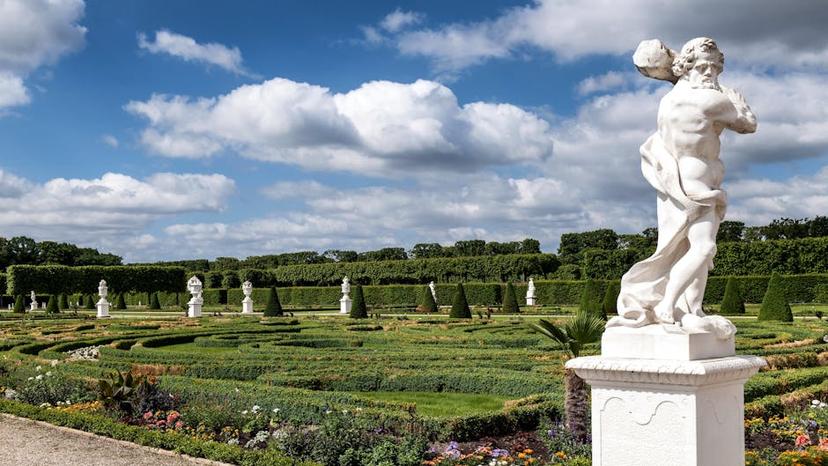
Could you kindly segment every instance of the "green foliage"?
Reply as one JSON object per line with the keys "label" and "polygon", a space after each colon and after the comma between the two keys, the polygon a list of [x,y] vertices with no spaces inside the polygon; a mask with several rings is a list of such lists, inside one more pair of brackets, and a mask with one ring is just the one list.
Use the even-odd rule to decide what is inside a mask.
{"label": "green foliage", "polygon": [[154,293],[151,293],[149,305],[149,309],[154,310],[160,310],[161,308],[160,302],[158,298],[158,293],[156,292],[152,292]]}
{"label": "green foliage", "polygon": [[514,286],[510,281],[506,283],[502,309],[504,313],[508,313],[512,314],[516,313],[520,313],[520,308],[518,302],[517,295],[515,291]]}
{"label": "green foliage", "polygon": [[361,285],[357,285],[353,287],[353,298],[352,305],[350,313],[350,317],[358,319],[367,318],[368,314],[363,289]]}
{"label": "green foliage", "polygon": [[177,292],[184,291],[186,282],[183,268],[173,267],[138,266],[86,266],[80,267],[15,265],[7,268],[7,281],[8,295],[25,294],[32,290],[38,293],[96,293],[100,279],[106,280],[109,288],[121,292],[143,292],[164,291]]}
{"label": "green foliage", "polygon": [[147,383],[145,377],[134,377],[130,371],[124,374],[117,370],[110,376],[109,380],[103,379],[98,380],[98,399],[107,407],[111,409],[116,409],[125,414],[132,414],[134,410],[134,403],[136,392],[141,384]]}
{"label": "green foliage", "polygon": [[25,313],[25,300],[23,296],[24,295],[17,295],[14,305],[13,309],[14,313],[22,314]]}
{"label": "green foliage", "polygon": [[795,274],[828,273],[828,237],[816,238],[788,239],[743,242],[727,242],[718,245],[718,251],[715,259],[716,267],[710,272],[716,275],[769,275],[774,272],[782,274]]}
{"label": "green foliage", "polygon": [[725,315],[745,314],[745,304],[741,292],[739,284],[734,277],[729,277],[727,282],[723,299],[721,305],[719,313]]}
{"label": "green foliage", "polygon": [[[0,294],[4,293],[7,287],[6,282],[6,274],[1,272],[0,273]],[[0,270],[5,270],[5,268],[0,268]]]}
{"label": "green foliage", "polygon": [[781,278],[778,273],[774,273],[771,278],[760,309],[759,316],[759,320],[777,320],[791,322],[793,321],[793,315],[782,285]]}
{"label": "green foliage", "polygon": [[269,292],[266,306],[264,310],[264,316],[269,317],[277,317],[283,315],[283,311],[276,288],[275,287],[271,287]]}
{"label": "green foliage", "polygon": [[95,309],[96,307],[96,302],[92,294],[88,294],[85,296],[84,307],[87,309]]}
{"label": "green foliage", "polygon": [[596,249],[613,250],[618,247],[619,238],[616,232],[610,229],[598,229],[598,230],[576,233],[565,233],[561,235],[558,253],[564,263],[575,263],[580,262],[582,253],[588,249]]}
{"label": "green foliage", "polygon": [[431,292],[429,287],[425,286],[422,291],[422,299],[421,306],[425,312],[434,313],[438,312],[438,307]]}
{"label": "green foliage", "polygon": [[620,291],[620,281],[610,281],[607,285],[602,304],[602,308],[604,317],[617,315],[617,302]]}
{"label": "green foliage", "polygon": [[635,263],[647,257],[652,253],[654,249],[646,249],[628,248],[626,249],[605,250],[601,249],[588,249],[583,251],[581,260],[584,277],[588,278],[607,279],[619,279]]}
{"label": "green foliage", "polygon": [[223,272],[206,272],[204,275],[204,288],[221,288],[223,279]]}
{"label": "green foliage", "polygon": [[581,266],[577,264],[563,264],[552,274],[552,278],[556,280],[579,280],[581,277]]}
{"label": "green foliage", "polygon": [[536,324],[529,324],[533,329],[558,343],[564,351],[568,352],[571,357],[578,357],[582,348],[588,344],[599,342],[603,333],[605,324],[603,320],[595,316],[585,312],[578,312],[575,317],[566,321],[563,327],[559,327],[550,321],[542,319]]}
{"label": "green foliage", "polygon": [[68,299],[66,294],[62,293],[58,295],[58,305],[60,310],[68,310],[69,308],[69,304]]}
{"label": "green foliage", "polygon": [[125,302],[123,293],[118,293],[117,295],[115,307],[116,310],[126,310],[127,308],[126,302]]}
{"label": "green foliage", "polygon": [[463,285],[462,283],[457,283],[456,290],[452,303],[450,314],[450,318],[468,319],[472,318],[471,312],[468,304]]}
{"label": "green foliage", "polygon": [[53,295],[49,298],[45,313],[50,314],[55,314],[59,313],[59,309],[57,296]]}
{"label": "green foliage", "polygon": [[579,305],[579,311],[606,320],[607,316],[603,304],[604,292],[604,288],[603,284],[593,279],[587,279],[585,282]]}
{"label": "green foliage", "polygon": [[226,289],[236,288],[240,287],[242,283],[239,278],[237,272],[233,271],[225,271],[223,275],[222,282],[221,286]]}

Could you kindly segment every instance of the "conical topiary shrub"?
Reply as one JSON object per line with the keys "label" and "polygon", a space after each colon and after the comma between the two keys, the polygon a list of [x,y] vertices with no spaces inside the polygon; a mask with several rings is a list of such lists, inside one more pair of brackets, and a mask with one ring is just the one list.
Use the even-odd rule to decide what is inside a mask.
{"label": "conical topiary shrub", "polygon": [[66,294],[61,293],[58,297],[58,305],[60,310],[65,310],[69,309],[69,304],[68,299]]}
{"label": "conical topiary shrub", "polygon": [[59,313],[58,298],[57,296],[53,295],[49,298],[49,300],[46,309],[46,313],[49,314],[55,314]]}
{"label": "conical topiary shrub", "polygon": [[357,285],[353,287],[353,298],[352,305],[350,313],[350,317],[359,319],[368,317],[367,307],[365,302],[364,293],[361,285]]}
{"label": "conical topiary shrub", "polygon": [[151,294],[149,302],[149,309],[156,310],[160,310],[161,306],[158,298],[158,294],[159,293],[155,292]]}
{"label": "conical topiary shrub", "polygon": [[468,319],[472,318],[471,312],[470,310],[462,283],[458,283],[456,291],[453,300],[450,314],[450,318],[455,318]]}
{"label": "conical topiary shrub", "polygon": [[603,304],[604,292],[599,282],[593,279],[587,279],[584,283],[580,301],[579,310],[590,315],[602,318],[606,320],[606,315],[604,312]]}
{"label": "conical topiary shrub", "polygon": [[269,317],[276,317],[283,316],[283,311],[278,295],[277,291],[275,287],[271,287],[269,291],[268,298],[264,311],[264,316]]}
{"label": "conical topiary shrub", "polygon": [[120,310],[125,310],[128,308],[127,307],[123,293],[118,293],[116,301],[116,304],[115,309]]}
{"label": "conical topiary shrub", "polygon": [[613,280],[607,284],[607,286],[602,304],[602,309],[605,317],[617,315],[617,302],[620,291],[620,282]]}
{"label": "conical topiary shrub", "polygon": [[25,313],[25,300],[23,296],[24,295],[17,295],[14,305],[13,309],[14,313],[22,314]]}
{"label": "conical topiary shrub", "polygon": [[90,294],[87,294],[85,300],[85,308],[90,310],[96,308],[96,302],[94,296]]}
{"label": "conical topiary shrub", "polygon": [[425,312],[434,313],[438,312],[438,307],[429,287],[425,285],[423,292],[423,297],[421,305]]}
{"label": "conical topiary shrub", "polygon": [[513,285],[510,281],[506,283],[502,306],[502,312],[510,314],[520,313],[520,308],[518,302],[516,293]]}
{"label": "conical topiary shrub", "polygon": [[760,320],[774,320],[792,322],[793,318],[792,311],[785,295],[781,276],[778,273],[774,272],[771,277],[765,294],[761,306],[758,318]]}
{"label": "conical topiary shrub", "polygon": [[741,291],[739,284],[734,277],[729,277],[727,281],[725,290],[719,313],[724,315],[745,314],[745,306]]}

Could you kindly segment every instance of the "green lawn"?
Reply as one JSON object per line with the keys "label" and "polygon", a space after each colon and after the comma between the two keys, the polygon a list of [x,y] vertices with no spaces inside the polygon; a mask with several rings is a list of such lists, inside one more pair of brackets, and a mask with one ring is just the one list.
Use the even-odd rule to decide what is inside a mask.
{"label": "green lawn", "polygon": [[417,412],[422,415],[438,417],[447,417],[464,415],[469,415],[502,410],[507,397],[482,394],[416,392],[356,392],[359,396],[375,400],[410,403],[416,404]]}

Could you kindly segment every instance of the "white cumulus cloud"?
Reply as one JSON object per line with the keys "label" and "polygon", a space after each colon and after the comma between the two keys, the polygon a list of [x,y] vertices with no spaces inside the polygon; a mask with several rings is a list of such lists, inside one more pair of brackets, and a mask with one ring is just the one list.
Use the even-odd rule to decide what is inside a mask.
{"label": "white cumulus cloud", "polygon": [[199,43],[193,38],[164,29],[155,32],[153,40],[149,40],[144,32],[138,34],[138,44],[140,48],[154,54],[167,54],[191,62],[203,63],[216,66],[236,74],[247,76],[253,75],[245,69],[241,52],[237,47],[231,47],[218,43]]}

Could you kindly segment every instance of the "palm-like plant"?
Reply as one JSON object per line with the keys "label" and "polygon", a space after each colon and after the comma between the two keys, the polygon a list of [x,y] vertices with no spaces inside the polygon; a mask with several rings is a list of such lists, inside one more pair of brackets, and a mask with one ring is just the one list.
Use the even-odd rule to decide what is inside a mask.
{"label": "palm-like plant", "polygon": [[[559,343],[572,359],[579,356],[581,350],[585,345],[599,341],[604,330],[605,323],[601,318],[580,310],[575,316],[560,327],[549,321],[541,319],[538,323],[530,325],[533,329]],[[588,433],[589,408],[587,387],[585,381],[578,376],[574,370],[564,368],[565,392],[565,417],[566,425],[574,437],[582,441],[586,440]]]}

